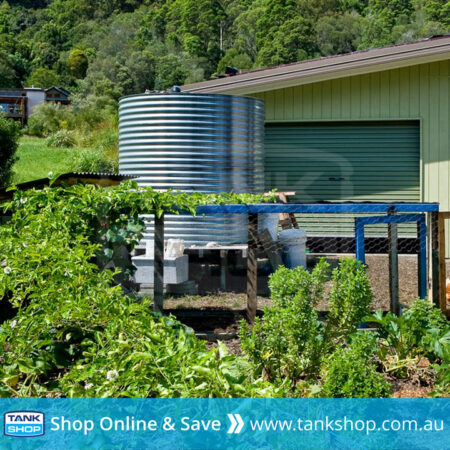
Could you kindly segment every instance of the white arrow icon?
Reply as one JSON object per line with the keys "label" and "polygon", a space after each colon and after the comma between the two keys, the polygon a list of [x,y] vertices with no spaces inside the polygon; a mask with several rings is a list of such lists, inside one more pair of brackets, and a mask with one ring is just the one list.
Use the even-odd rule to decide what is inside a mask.
{"label": "white arrow icon", "polygon": [[240,414],[227,414],[229,419],[231,423],[231,425],[227,433],[230,434],[239,434],[244,426],[244,422],[241,417]]}

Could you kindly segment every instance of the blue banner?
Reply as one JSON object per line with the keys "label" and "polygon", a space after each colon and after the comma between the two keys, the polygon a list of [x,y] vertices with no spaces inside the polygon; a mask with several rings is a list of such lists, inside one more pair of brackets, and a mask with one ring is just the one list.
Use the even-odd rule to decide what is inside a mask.
{"label": "blue banner", "polygon": [[3,432],[0,439],[0,449],[25,450],[31,449],[46,450],[225,450],[282,449],[335,450],[339,449],[376,450],[450,450],[450,399],[134,399],[0,399]]}

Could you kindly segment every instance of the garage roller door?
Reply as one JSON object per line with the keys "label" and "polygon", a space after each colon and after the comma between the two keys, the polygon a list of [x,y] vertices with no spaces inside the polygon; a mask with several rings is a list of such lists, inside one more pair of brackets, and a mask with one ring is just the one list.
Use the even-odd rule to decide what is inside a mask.
{"label": "garage roller door", "polygon": [[[266,124],[265,151],[265,181],[267,190],[275,188],[281,191],[296,191],[296,197],[290,201],[306,202],[323,201],[348,201],[415,202],[420,201],[420,141],[419,124],[416,120],[403,122],[355,122],[291,124]],[[301,226],[307,230],[310,236],[339,235],[354,235],[352,216],[338,215],[322,216],[304,216],[300,218]],[[414,233],[413,228],[403,228],[403,234],[409,229]]]}

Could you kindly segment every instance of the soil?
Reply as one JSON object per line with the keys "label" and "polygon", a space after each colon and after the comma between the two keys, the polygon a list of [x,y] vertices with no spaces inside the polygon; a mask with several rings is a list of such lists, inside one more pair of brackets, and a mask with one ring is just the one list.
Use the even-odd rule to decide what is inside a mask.
{"label": "soil", "polygon": [[[177,298],[170,298],[165,301],[165,307],[171,309],[189,309],[193,308],[204,309],[209,308],[235,310],[242,310],[246,308],[245,285],[246,281],[244,268],[230,268],[227,274],[227,292],[220,292],[220,274],[215,266],[194,264],[195,268],[190,274],[190,278],[197,282],[200,295],[190,295]],[[369,254],[365,256],[368,269],[368,274],[374,296],[373,305],[374,310],[380,309],[386,311],[390,309],[389,280],[389,257],[385,254]],[[406,306],[418,297],[418,268],[416,255],[399,255],[399,292],[400,302]],[[258,310],[271,303],[268,285],[268,274],[261,270],[258,276]],[[340,254],[326,257],[332,268],[336,267],[339,259],[343,257],[355,257],[350,254]],[[317,262],[321,255],[308,255],[308,269],[312,268]],[[318,306],[319,311],[328,311],[328,303],[326,297]]]}
{"label": "soil", "polygon": [[393,391],[392,398],[426,398],[432,389],[429,387],[425,387],[417,386],[406,380],[401,383],[392,383]]}

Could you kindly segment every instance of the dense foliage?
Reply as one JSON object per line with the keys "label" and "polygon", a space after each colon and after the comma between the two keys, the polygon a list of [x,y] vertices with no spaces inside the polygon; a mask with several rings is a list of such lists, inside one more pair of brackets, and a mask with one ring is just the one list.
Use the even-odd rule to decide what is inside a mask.
{"label": "dense foliage", "polygon": [[125,296],[121,287],[116,285],[117,271],[109,270],[117,260],[116,251],[121,244],[131,248],[141,238],[144,225],[137,215],[143,212],[160,214],[181,209],[192,210],[199,203],[262,201],[260,196],[181,194],[155,192],[150,189],[139,189],[134,183],[107,189],[80,185],[64,188],[49,188],[39,191],[18,192],[8,208],[13,212],[12,220],[0,228],[0,295],[3,315],[5,302],[16,308],[0,328],[0,396],[189,396],[255,396],[278,395],[276,389],[260,379],[255,379],[246,360],[227,354],[223,347],[210,351],[186,328],[170,318],[163,318],[151,313],[149,304],[132,296]]}
{"label": "dense foliage", "polygon": [[[131,293],[127,286],[133,270],[123,248],[131,250],[141,238],[144,227],[140,214],[176,213],[182,210],[194,212],[196,206],[203,204],[252,203],[274,199],[270,196],[160,192],[131,183],[112,188],[79,185],[16,192],[13,201],[3,206],[13,219],[0,227],[0,396],[77,397],[197,397],[219,396],[236,397],[268,396],[382,397],[391,395],[391,382],[405,380],[425,386],[437,396],[450,396],[450,326],[441,312],[425,300],[418,300],[400,317],[379,312],[368,317],[372,297],[364,265],[352,259],[342,259],[334,270],[322,259],[310,273],[301,267],[293,270],[281,267],[270,277],[273,305],[265,308],[264,320],[257,320],[252,328],[243,323],[241,334],[243,357],[229,354],[223,344],[211,351],[187,328],[171,317],[162,317],[151,312],[149,302]],[[328,291],[330,311],[326,321],[321,320],[315,307],[324,297]],[[363,321],[379,324],[375,333],[357,329]]]}
{"label": "dense foliage", "polygon": [[[316,397],[386,397],[391,395],[390,382],[406,380],[419,386],[434,387],[434,394],[450,396],[450,382],[448,371],[450,360],[450,326],[441,312],[426,300],[418,300],[400,317],[379,311],[375,315],[367,316],[372,298],[369,282],[364,265],[352,259],[342,259],[330,275],[329,264],[322,259],[310,273],[301,267],[291,270],[282,267],[272,275],[269,282],[273,304],[264,308],[264,320],[257,319],[252,329],[243,322],[241,329],[242,348],[254,367],[255,377],[262,374],[276,385],[281,385],[292,395]],[[321,321],[315,308],[328,288],[329,312],[326,322]],[[365,321],[378,324],[380,328],[374,333],[358,329],[359,324]]]}
{"label": "dense foliage", "polygon": [[8,187],[12,176],[12,168],[16,160],[15,154],[18,146],[19,132],[19,124],[5,117],[4,114],[0,113],[0,188]]}
{"label": "dense foliage", "polygon": [[149,89],[164,89],[173,85],[202,80],[224,71],[227,64],[245,70],[413,40],[448,32],[450,24],[450,6],[446,0],[165,0],[158,1],[149,0],[8,0],[0,3],[0,87],[17,87],[24,84],[44,87],[60,84],[84,94],[108,95],[112,98]]}
{"label": "dense foliage", "polygon": [[[349,343],[348,338],[354,335],[359,324],[368,313],[372,297],[364,266],[359,262],[352,259],[343,259],[331,274],[330,311],[327,323],[320,321],[316,306],[323,297],[326,282],[329,278],[329,264],[322,259],[309,274],[302,266],[292,270],[282,267],[271,276],[269,284],[271,289],[273,304],[264,309],[264,320],[257,319],[251,331],[244,323],[241,330],[242,348],[253,363],[257,373],[263,373],[271,380],[279,384],[287,379],[293,392],[304,394],[307,383],[316,383],[322,368],[326,366],[324,390],[324,396],[352,396],[342,379],[353,379],[354,385],[353,396],[380,396],[387,393],[386,383],[381,375],[376,374],[374,365],[370,363],[371,352],[364,352],[365,346],[345,348],[341,346]],[[362,386],[357,386],[356,379],[361,380]],[[352,360],[358,361],[362,365],[354,365]],[[348,370],[355,372],[354,377]],[[363,366],[366,372],[360,372]]]}

